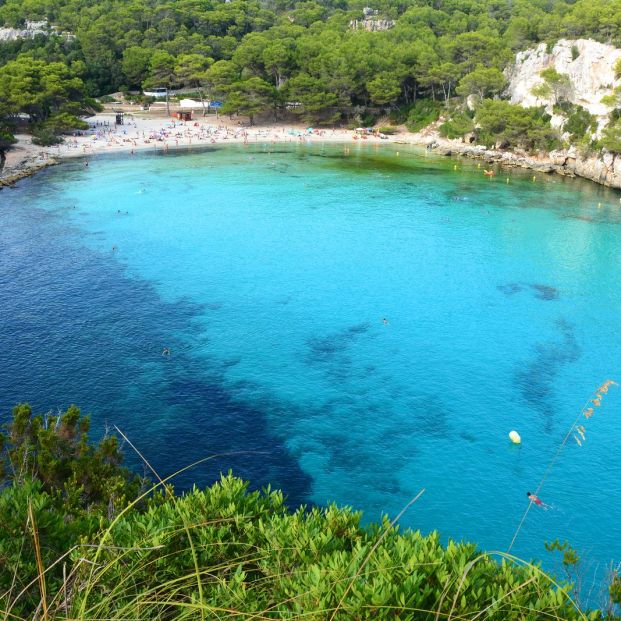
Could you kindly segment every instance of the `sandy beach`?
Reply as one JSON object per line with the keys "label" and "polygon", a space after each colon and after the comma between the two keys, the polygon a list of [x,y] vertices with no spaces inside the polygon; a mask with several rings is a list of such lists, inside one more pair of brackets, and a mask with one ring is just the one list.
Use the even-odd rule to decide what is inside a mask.
{"label": "sandy beach", "polygon": [[66,136],[63,143],[49,147],[41,147],[33,144],[29,135],[17,134],[18,142],[7,154],[7,159],[3,176],[7,176],[28,164],[44,165],[50,162],[75,157],[86,157],[104,153],[134,153],[147,150],[164,151],[214,144],[229,144],[343,142],[365,141],[383,143],[389,140],[370,135],[361,138],[355,131],[343,129],[315,129],[311,131],[302,125],[265,125],[249,127],[240,125],[226,117],[199,117],[187,122],[161,116],[156,117],[145,114],[125,114],[124,125],[116,125],[114,112],[104,112],[86,119],[91,128]]}
{"label": "sandy beach", "polygon": [[186,122],[160,115],[156,116],[140,112],[125,114],[123,125],[116,125],[114,112],[109,111],[85,119],[89,124],[89,130],[76,131],[73,135],[67,135],[63,143],[48,147],[35,146],[28,134],[17,134],[18,143],[7,153],[6,164],[0,175],[0,187],[10,185],[42,168],[56,164],[67,158],[81,157],[87,158],[105,153],[123,153],[131,156],[140,151],[170,151],[210,145],[243,144],[314,143],[354,143],[359,142],[385,144],[395,140],[395,136],[381,138],[375,135],[361,136],[353,130],[319,128],[311,130],[303,125],[277,124],[246,126],[226,117],[200,116]]}
{"label": "sandy beach", "polygon": [[32,144],[31,135],[17,134],[18,143],[7,153],[6,167],[0,172],[0,188],[9,186],[47,166],[54,165],[68,158],[82,157],[86,159],[105,153],[118,153],[130,157],[141,151],[169,152],[211,145],[300,143],[309,144],[335,143],[348,144],[406,144],[427,147],[439,155],[468,157],[485,161],[490,165],[508,168],[523,168],[542,173],[555,173],[565,176],[578,176],[612,187],[621,188],[621,175],[605,157],[592,156],[584,159],[575,153],[574,148],[538,155],[488,149],[479,145],[471,145],[459,140],[451,140],[440,137],[436,123],[417,133],[408,132],[403,126],[393,135],[362,134],[348,129],[308,128],[301,124],[267,124],[248,126],[227,117],[203,116],[198,115],[191,121],[181,121],[164,115],[138,111],[125,114],[124,125],[116,125],[114,112],[106,111],[86,119],[90,128],[67,136],[63,143],[50,147],[43,147]]}

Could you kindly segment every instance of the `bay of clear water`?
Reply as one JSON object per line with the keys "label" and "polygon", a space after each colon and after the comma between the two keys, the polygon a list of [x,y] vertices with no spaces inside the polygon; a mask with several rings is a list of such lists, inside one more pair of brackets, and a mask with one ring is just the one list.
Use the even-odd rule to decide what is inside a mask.
{"label": "bay of clear water", "polygon": [[[587,182],[506,172],[489,181],[473,163],[425,155],[404,145],[382,149],[314,145],[258,146],[95,160],[65,164],[0,193],[0,408],[5,421],[13,404],[28,400],[41,412],[78,404],[93,415],[95,431],[118,424],[164,476],[204,456],[222,454],[177,478],[178,488],[207,484],[228,468],[257,485],[281,486],[292,505],[334,502],[364,510],[367,521],[395,514],[423,487],[427,491],[402,519],[404,525],[478,543],[486,550],[506,550],[527,504],[526,492],[536,488],[548,464],[590,393],[606,378],[621,380],[621,205],[617,193]],[[586,423],[586,441],[581,448],[571,439],[539,494],[553,509],[530,511],[513,551],[523,557],[548,557],[542,542],[565,538],[582,553],[590,571],[603,576],[606,563],[621,560],[621,393],[616,388]],[[524,445],[511,446],[506,434],[518,429]]]}

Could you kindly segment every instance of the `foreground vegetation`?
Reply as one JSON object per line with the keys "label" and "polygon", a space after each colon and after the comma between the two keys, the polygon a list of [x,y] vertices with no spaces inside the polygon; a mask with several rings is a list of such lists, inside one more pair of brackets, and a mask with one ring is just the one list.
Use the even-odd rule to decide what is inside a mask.
{"label": "foreground vegetation", "polygon": [[289,511],[279,491],[249,492],[246,483],[229,475],[207,489],[176,496],[168,481],[154,484],[125,470],[116,437],[107,435],[95,447],[87,442],[89,422],[74,406],[61,415],[34,416],[28,405],[15,407],[12,421],[0,437],[3,488],[0,494],[0,617],[6,619],[230,619],[499,619],[613,619],[611,613],[579,612],[568,594],[571,586],[553,581],[536,566],[480,553],[475,545],[451,542],[443,547],[436,532],[428,536],[412,531],[401,531],[386,519],[382,524],[362,527],[360,513],[336,508]]}
{"label": "foreground vegetation", "polygon": [[[445,135],[462,136],[480,126],[477,139],[484,144],[498,143],[533,150],[558,147],[559,132],[554,132],[541,108],[525,111],[496,100],[506,86],[502,71],[516,53],[541,42],[552,43],[561,38],[585,37],[621,45],[621,0],[377,0],[366,2],[353,0],[107,0],[0,0],[0,26],[23,27],[27,20],[48,20],[48,33],[0,44],[0,152],[9,147],[18,115],[27,114],[40,142],[51,142],[53,136],[79,124],[79,114],[95,107],[92,98],[116,91],[156,87],[187,87],[201,96],[224,100],[224,112],[253,116],[262,113],[296,115],[310,123],[370,123],[389,113],[394,123],[406,122],[412,130],[438,118],[441,112],[454,118],[444,129]],[[568,114],[574,115],[572,141],[583,139],[590,121],[579,108]],[[613,115],[605,148],[621,150],[619,114]],[[542,88],[561,92],[562,80],[551,75]],[[485,104],[477,113],[463,106],[468,95]],[[506,121],[500,128],[492,121],[501,117]]]}

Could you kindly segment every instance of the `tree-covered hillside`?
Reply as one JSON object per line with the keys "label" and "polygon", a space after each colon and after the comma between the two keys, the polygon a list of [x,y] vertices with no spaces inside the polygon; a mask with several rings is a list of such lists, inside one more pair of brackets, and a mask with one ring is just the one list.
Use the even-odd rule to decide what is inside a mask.
{"label": "tree-covered hillside", "polygon": [[35,416],[28,405],[19,405],[0,440],[0,619],[107,619],[193,619],[434,620],[443,619],[511,621],[613,619],[614,602],[621,602],[619,578],[612,579],[610,613],[580,611],[571,597],[571,585],[556,582],[537,567],[483,554],[472,544],[451,542],[443,546],[437,533],[402,532],[386,518],[383,524],[362,527],[360,513],[338,508],[288,510],[279,491],[249,492],[245,483],[229,475],[211,487],[176,496],[168,480],[166,487],[135,476],[121,466],[122,457],[116,438],[108,435],[95,446],[88,442],[89,421],[74,406],[61,415]]}
{"label": "tree-covered hillside", "polygon": [[[469,95],[491,99],[501,94],[506,83],[501,72],[516,52],[540,42],[552,43],[562,37],[585,37],[621,45],[621,0],[323,0],[91,0],[0,0],[0,26],[21,27],[29,20],[48,20],[50,34],[0,44],[0,99],[0,113],[7,121],[29,108],[23,97],[36,87],[22,64],[36,61],[62,63],[74,87],[68,99],[74,108],[85,105],[85,97],[146,87],[188,87],[225,101],[225,111],[252,116],[260,112],[293,113],[311,123],[331,123],[353,120],[368,123],[390,111],[395,122],[406,122],[412,130],[437,117],[442,107],[458,117],[446,130],[447,135],[462,135],[472,129],[472,116],[455,109]],[[517,120],[517,137],[532,130],[535,139],[516,145],[531,149],[551,147],[556,136],[540,129],[541,122],[528,120],[542,111]],[[55,111],[64,114],[64,99]],[[16,79],[20,96],[14,96]],[[491,112],[504,115],[505,108]]]}

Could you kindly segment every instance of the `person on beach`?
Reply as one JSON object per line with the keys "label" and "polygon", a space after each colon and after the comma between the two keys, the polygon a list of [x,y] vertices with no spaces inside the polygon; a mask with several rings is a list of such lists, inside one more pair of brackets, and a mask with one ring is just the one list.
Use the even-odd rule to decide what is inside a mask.
{"label": "person on beach", "polygon": [[527,491],[527,496],[531,502],[545,509],[550,508],[550,506],[542,502],[540,498],[534,494],[533,494],[529,491],[528,493]]}

